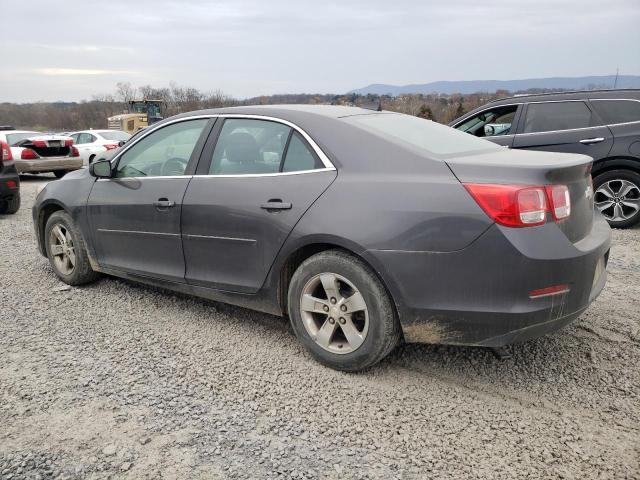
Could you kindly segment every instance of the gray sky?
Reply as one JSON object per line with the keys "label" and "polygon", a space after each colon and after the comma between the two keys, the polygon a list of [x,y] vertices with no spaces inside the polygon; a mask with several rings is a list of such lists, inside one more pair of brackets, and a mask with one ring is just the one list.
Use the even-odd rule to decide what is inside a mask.
{"label": "gray sky", "polygon": [[90,99],[93,94],[114,92],[117,81],[128,81],[135,85],[167,86],[170,81],[208,91],[218,89],[237,98],[277,93],[341,93],[373,83],[408,84],[444,80],[509,79],[613,74],[618,66],[622,74],[640,74],[640,0],[493,0],[342,0],[223,0],[219,1],[115,0],[0,0],[2,15],[0,30],[0,101],[75,100]]}

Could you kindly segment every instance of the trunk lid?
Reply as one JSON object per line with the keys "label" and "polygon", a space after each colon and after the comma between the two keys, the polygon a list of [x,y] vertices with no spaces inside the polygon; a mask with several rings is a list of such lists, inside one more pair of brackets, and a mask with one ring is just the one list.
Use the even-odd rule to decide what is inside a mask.
{"label": "trunk lid", "polygon": [[[571,213],[569,217],[557,222],[558,227],[563,231],[569,240],[575,243],[587,236],[591,230],[593,221],[593,190],[591,182],[591,170],[592,160],[589,156],[560,153],[529,151],[516,151],[506,149],[502,151],[457,157],[446,161],[455,176],[463,183],[483,183],[525,185],[552,185],[559,184],[568,186],[571,202]],[[546,221],[553,221],[549,213]]]}
{"label": "trunk lid", "polygon": [[71,148],[72,138],[70,137],[59,135],[37,135],[21,141],[14,146],[32,149],[40,158],[55,157],[66,157],[71,155]]}

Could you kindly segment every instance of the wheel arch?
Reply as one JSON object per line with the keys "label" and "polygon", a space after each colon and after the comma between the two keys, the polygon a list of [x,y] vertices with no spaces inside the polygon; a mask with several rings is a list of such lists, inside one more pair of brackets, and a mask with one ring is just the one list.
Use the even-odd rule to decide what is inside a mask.
{"label": "wheel arch", "polygon": [[53,200],[39,207],[37,218],[36,229],[38,246],[40,253],[44,256],[46,256],[46,251],[44,243],[44,232],[46,224],[51,215],[57,211],[64,211],[69,213],[62,204],[54,200]]}
{"label": "wheel arch", "polygon": [[309,238],[305,241],[296,243],[295,247],[290,248],[277,268],[277,296],[279,305],[284,315],[287,315],[288,288],[292,277],[297,268],[308,258],[318,253],[329,250],[340,250],[354,256],[372,270],[389,296],[391,300],[396,316],[400,321],[402,306],[398,302],[400,297],[396,286],[388,275],[384,274],[384,269],[374,257],[368,255],[364,248],[345,239],[337,237]]}
{"label": "wheel arch", "polygon": [[640,174],[640,159],[630,156],[616,156],[599,161],[594,163],[593,170],[594,177],[612,170],[623,169],[627,169],[639,174]]}

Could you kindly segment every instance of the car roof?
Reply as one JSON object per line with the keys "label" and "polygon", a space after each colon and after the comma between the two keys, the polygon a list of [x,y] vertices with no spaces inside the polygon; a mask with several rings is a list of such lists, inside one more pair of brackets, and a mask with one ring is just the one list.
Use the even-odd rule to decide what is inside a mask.
{"label": "car roof", "polygon": [[302,116],[319,116],[327,118],[339,118],[356,115],[379,113],[372,110],[356,107],[329,105],[285,104],[275,104],[273,105],[259,105],[227,107],[188,112],[183,116],[226,114],[240,114],[272,116],[286,120],[294,117],[298,118]]}
{"label": "car roof", "polygon": [[515,95],[498,99],[490,102],[486,105],[495,105],[547,101],[570,100],[591,99],[595,98],[610,99],[633,99],[640,100],[640,89],[600,89],[598,90],[585,90],[547,93],[529,94]]}
{"label": "car roof", "polygon": [[6,134],[25,133],[36,133],[41,134],[43,133],[38,131],[32,130],[7,130],[2,132]]}

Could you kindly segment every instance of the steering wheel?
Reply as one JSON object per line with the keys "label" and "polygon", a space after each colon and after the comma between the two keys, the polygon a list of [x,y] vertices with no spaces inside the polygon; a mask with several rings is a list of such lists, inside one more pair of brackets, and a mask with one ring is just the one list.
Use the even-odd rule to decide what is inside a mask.
{"label": "steering wheel", "polygon": [[161,176],[177,176],[184,175],[186,168],[188,162],[184,159],[178,157],[174,157],[167,160],[162,164],[161,171]]}

